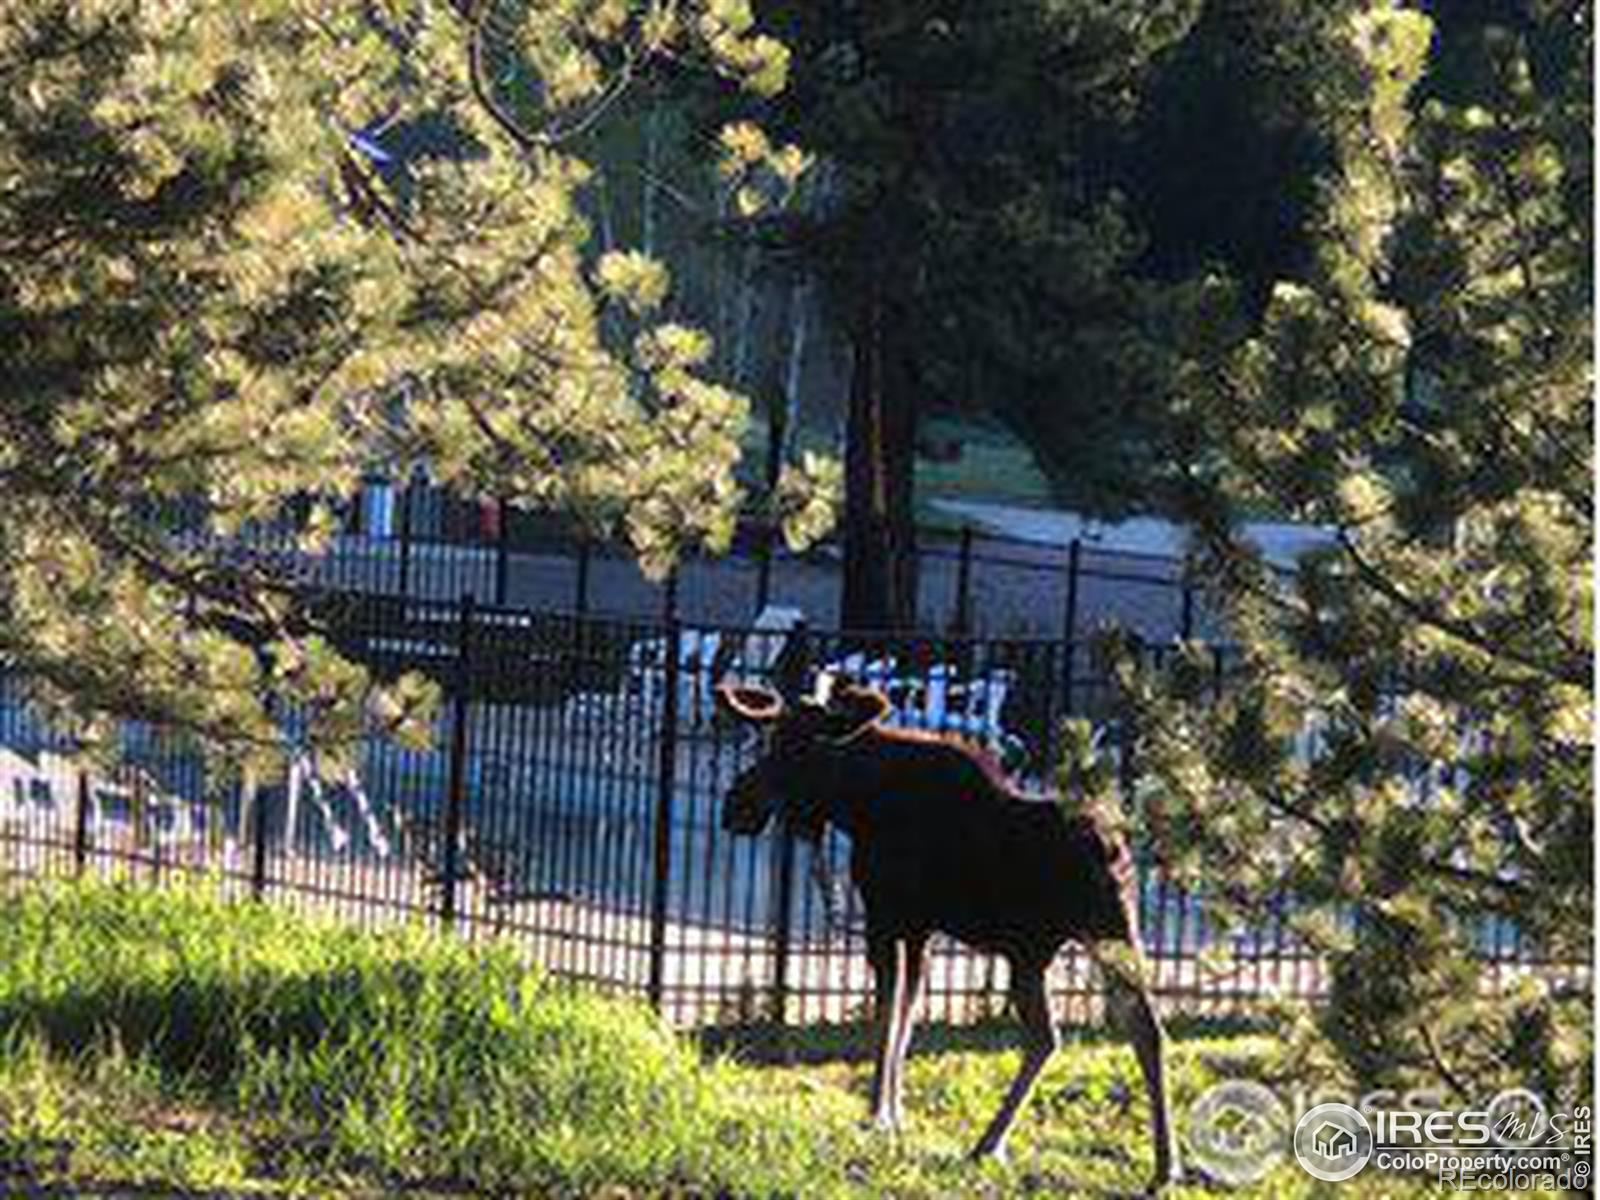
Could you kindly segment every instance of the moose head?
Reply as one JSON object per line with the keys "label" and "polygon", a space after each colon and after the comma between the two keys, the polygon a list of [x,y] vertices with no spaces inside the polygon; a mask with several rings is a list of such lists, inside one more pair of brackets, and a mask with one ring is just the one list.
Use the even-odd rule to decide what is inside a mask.
{"label": "moose head", "polygon": [[819,837],[825,816],[818,801],[832,790],[831,778],[840,766],[840,752],[888,716],[892,706],[880,692],[847,684],[832,688],[826,702],[807,697],[789,705],[781,695],[765,687],[724,684],[716,690],[721,709],[766,734],[762,756],[736,778],[724,801],[721,817],[723,829],[738,835],[752,836],[761,833],[781,810],[795,832],[812,839]]}

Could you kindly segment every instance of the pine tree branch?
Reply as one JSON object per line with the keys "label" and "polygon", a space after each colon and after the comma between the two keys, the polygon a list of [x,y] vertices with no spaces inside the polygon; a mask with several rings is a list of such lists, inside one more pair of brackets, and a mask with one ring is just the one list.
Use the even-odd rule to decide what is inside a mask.
{"label": "pine tree branch", "polygon": [[[1496,430],[1520,447],[1527,462],[1549,461],[1541,452],[1540,439],[1547,443],[1557,462],[1563,480],[1555,489],[1575,511],[1589,519],[1593,517],[1592,473],[1588,449],[1573,442],[1565,436],[1560,421],[1543,415],[1534,430],[1523,430],[1502,405],[1487,395],[1478,397]],[[1454,459],[1457,452],[1423,424],[1402,413],[1398,417],[1399,426],[1442,458]],[[1478,446],[1479,457],[1492,462],[1499,457],[1491,446]],[[1548,477],[1541,474],[1539,482],[1548,486]]]}
{"label": "pine tree branch", "polygon": [[133,678],[131,671],[119,670],[114,678],[85,668],[80,660],[41,656],[36,649],[13,639],[0,644],[0,658],[20,675],[45,684],[75,701],[85,701],[88,712],[146,724],[187,734],[212,745],[268,751],[280,750],[283,742],[276,736],[255,736],[232,718],[214,723],[184,715],[122,681]]}
{"label": "pine tree branch", "polygon": [[1473,1095],[1465,1083],[1447,1064],[1437,1044],[1429,1024],[1424,1020],[1417,1023],[1415,1027],[1434,1068],[1456,1095],[1469,1100]]}
{"label": "pine tree branch", "polygon": [[1509,905],[1515,905],[1525,901],[1534,895],[1534,890],[1518,880],[1508,879],[1494,873],[1463,867],[1426,856],[1420,856],[1417,861],[1419,866],[1428,873],[1434,876],[1477,888],[1485,888],[1501,893]]}
{"label": "pine tree branch", "polygon": [[63,507],[67,519],[91,544],[104,547],[124,558],[149,578],[176,589],[183,594],[215,606],[215,618],[259,631],[264,630],[276,636],[288,636],[288,629],[262,598],[265,593],[289,599],[298,599],[299,589],[268,574],[224,566],[212,560],[198,562],[185,569],[167,556],[120,529],[114,519],[93,520],[89,506],[83,503]]}
{"label": "pine tree branch", "polygon": [[1498,430],[1521,446],[1530,462],[1537,462],[1539,443],[1541,439],[1553,446],[1564,473],[1571,479],[1582,481],[1580,486],[1562,485],[1559,489],[1563,497],[1580,512],[1593,516],[1593,498],[1588,486],[1593,480],[1592,459],[1588,445],[1574,442],[1566,437],[1559,421],[1541,412],[1533,430],[1524,430],[1501,400],[1490,394],[1479,397]]}
{"label": "pine tree branch", "polygon": [[[522,448],[495,428],[489,415],[473,396],[461,395],[460,399],[474,423],[490,445],[514,461],[525,457]],[[540,443],[555,470],[559,472],[564,467],[563,458],[558,448],[547,439],[540,439]]]}
{"label": "pine tree branch", "polygon": [[1304,823],[1325,838],[1331,835],[1334,831],[1333,823],[1308,811],[1299,804],[1283,798],[1275,789],[1258,789],[1258,793],[1269,806],[1282,815]]}
{"label": "pine tree branch", "polygon": [[1344,526],[1336,533],[1340,545],[1367,585],[1423,624],[1460,641],[1491,658],[1509,661],[1547,679],[1574,686],[1589,687],[1590,673],[1586,666],[1574,667],[1548,664],[1508,646],[1505,641],[1491,638],[1468,623],[1448,616],[1406,592],[1391,580],[1359,550]]}
{"label": "pine tree branch", "polygon": [[[1502,195],[1506,215],[1512,226],[1512,253],[1516,262],[1526,305],[1536,316],[1539,326],[1537,343],[1543,358],[1549,360],[1552,328],[1528,248],[1530,237],[1522,212],[1523,200],[1510,166],[1503,155],[1494,155],[1493,160],[1493,173]],[[1497,108],[1494,112],[1495,129],[1509,142],[1515,132],[1507,126],[1503,111]]]}
{"label": "pine tree branch", "polygon": [[474,11],[470,4],[463,5],[463,15],[470,27],[469,42],[469,76],[474,96],[481,107],[522,151],[529,153],[548,148],[587,131],[626,93],[642,60],[636,60],[631,46],[626,49],[623,62],[614,78],[591,105],[584,117],[555,135],[542,131],[536,135],[527,132],[496,96],[488,77],[488,28],[499,0],[480,0]]}
{"label": "pine tree branch", "polygon": [[354,154],[347,150],[341,154],[338,169],[340,177],[345,185],[349,199],[358,219],[381,222],[403,240],[420,243],[427,240],[384,194],[371,169],[358,162]]}
{"label": "pine tree branch", "polygon": [[4,82],[11,76],[29,68],[36,68],[41,62],[69,58],[93,49],[111,35],[115,27],[112,20],[106,19],[88,33],[72,41],[60,44],[48,34],[38,36],[26,48],[26,52],[19,57],[0,64],[0,82]]}

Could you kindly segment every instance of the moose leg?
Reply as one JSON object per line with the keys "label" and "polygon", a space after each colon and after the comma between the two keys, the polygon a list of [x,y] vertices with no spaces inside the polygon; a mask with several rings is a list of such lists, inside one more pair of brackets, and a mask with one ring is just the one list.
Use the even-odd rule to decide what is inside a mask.
{"label": "moose leg", "polygon": [[903,980],[899,996],[899,1004],[890,1052],[891,1069],[888,1088],[888,1103],[893,1127],[899,1128],[903,1119],[902,1102],[905,1064],[916,1021],[926,974],[926,936],[911,936],[899,944],[903,952]]}
{"label": "moose leg", "polygon": [[897,1040],[905,976],[905,947],[902,939],[869,935],[868,955],[875,978],[877,1056],[871,1094],[872,1124],[879,1129],[896,1128],[894,1050]]}
{"label": "moose leg", "polygon": [[1144,980],[1142,959],[1135,950],[1130,959],[1126,945],[1118,944],[1111,955],[1104,958],[1097,954],[1107,981],[1107,1002],[1110,1013],[1129,1038],[1138,1057],[1149,1099],[1151,1128],[1155,1159],[1155,1171],[1152,1186],[1158,1188],[1183,1177],[1164,1079],[1163,1052],[1164,1033]]}
{"label": "moose leg", "polygon": [[1060,1043],[1051,1016],[1045,978],[1046,965],[1030,966],[1024,969],[1012,964],[1012,995],[1024,1029],[1024,1058],[1001,1106],[973,1151],[973,1157],[1002,1156],[1007,1135],[1039,1074]]}

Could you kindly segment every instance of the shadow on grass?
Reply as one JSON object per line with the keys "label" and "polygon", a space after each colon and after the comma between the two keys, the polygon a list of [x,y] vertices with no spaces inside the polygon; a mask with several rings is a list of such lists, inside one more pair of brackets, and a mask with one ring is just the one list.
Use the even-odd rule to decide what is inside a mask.
{"label": "shadow on grass", "polygon": [[[828,1062],[869,1062],[875,1053],[876,1028],[870,1020],[845,1023],[799,1027],[782,1026],[769,1022],[748,1023],[707,1028],[698,1032],[698,1041],[705,1054],[727,1054],[739,1060],[759,1065],[813,1065]],[[912,1049],[918,1054],[990,1053],[1017,1049],[1020,1044],[1020,1025],[1008,1016],[966,1024],[918,1023]],[[1264,1023],[1241,1017],[1213,1018],[1178,1015],[1164,1022],[1169,1038],[1176,1041],[1236,1036],[1262,1031]],[[1108,1024],[1060,1026],[1064,1047],[1124,1042],[1123,1035]]]}
{"label": "shadow on grass", "polygon": [[253,1047],[296,1053],[329,1042],[357,1042],[371,1026],[386,998],[408,996],[419,984],[422,972],[407,963],[392,963],[287,975],[262,971],[206,978],[179,976],[163,979],[109,978],[98,984],[77,983],[69,993],[38,994],[22,990],[0,1001],[0,1041],[21,1035],[38,1037],[50,1051],[71,1059],[113,1047],[132,1058],[143,1058],[158,1067],[164,1078],[200,1085],[206,1091],[223,1093],[236,1078]]}
{"label": "shadow on grass", "polygon": [[[208,1188],[183,1189],[168,1183],[131,1182],[110,1177],[91,1177],[77,1176],[44,1182],[28,1172],[9,1174],[5,1164],[0,1161],[0,1195],[18,1200],[121,1200],[125,1198],[157,1197],[168,1200],[191,1197],[207,1200],[259,1200],[263,1192],[256,1187],[234,1189]],[[486,1192],[463,1185],[407,1184],[386,1184],[381,1191],[383,1196],[446,1197],[483,1196]],[[381,1193],[367,1191],[353,1194],[373,1195]]]}
{"label": "shadow on grass", "polygon": [[29,1174],[14,1175],[7,1172],[4,1164],[0,1164],[0,1187],[6,1197],[25,1198],[29,1200],[55,1200],[59,1198],[89,1198],[93,1200],[119,1200],[123,1198],[160,1197],[172,1200],[176,1197],[204,1197],[208,1200],[231,1200],[260,1194],[254,1191],[209,1189],[201,1190],[177,1190],[170,1184],[156,1184],[125,1181],[107,1178],[74,1178],[59,1182],[41,1182]]}

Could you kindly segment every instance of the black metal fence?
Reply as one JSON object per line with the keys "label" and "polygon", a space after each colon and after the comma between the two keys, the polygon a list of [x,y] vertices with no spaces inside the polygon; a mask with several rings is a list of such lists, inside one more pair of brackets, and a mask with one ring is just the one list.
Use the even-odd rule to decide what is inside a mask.
{"label": "black metal fence", "polygon": [[[550,518],[450,496],[438,488],[369,489],[353,506],[346,527],[323,554],[304,560],[310,583],[336,590],[455,602],[468,592],[495,605],[647,620],[663,620],[667,601],[664,586],[643,576],[626,547],[581,540]],[[968,528],[960,531],[920,530],[918,537],[918,627],[926,632],[1001,638],[1074,639],[1110,620],[1152,641],[1216,635],[1181,558],[1116,549],[1088,536],[1060,544],[1022,540]],[[769,604],[795,608],[816,628],[840,627],[841,553],[829,542],[797,555],[756,528],[745,526],[727,556],[686,559],[677,573],[675,607],[684,621],[730,626],[748,622]]]}
{"label": "black metal fence", "polygon": [[[752,840],[723,833],[716,820],[722,795],[756,751],[753,735],[715,712],[713,686],[727,677],[804,688],[820,671],[847,673],[886,689],[899,723],[953,730],[993,746],[1021,776],[1040,781],[1052,760],[1063,715],[1103,716],[1108,684],[1074,642],[911,636],[864,641],[809,629],[685,622],[668,589],[663,620],[638,621],[391,596],[342,597],[331,611],[344,648],[381,670],[419,669],[441,681],[446,698],[430,748],[416,750],[373,739],[354,775],[337,777],[303,754],[285,777],[254,788],[209,774],[200,758],[141,725],[125,727],[123,765],[109,776],[91,771],[23,706],[16,682],[0,678],[0,872],[28,875],[97,872],[151,880],[210,873],[227,890],[372,922],[421,917],[470,936],[511,935],[552,972],[646,997],[678,1024],[853,1019],[869,1003],[870,983],[860,945],[860,903],[845,879],[845,843],[830,834],[817,848],[774,832]],[[1143,929],[1157,987],[1175,1006],[1202,1013],[1244,1012],[1277,995],[1317,997],[1327,985],[1321,963],[1296,942],[1281,915],[1244,937],[1222,935],[1208,923],[1202,903],[1146,871],[1142,886]],[[964,1021],[1004,1006],[1004,963],[941,943],[930,966],[929,1009],[935,1019]],[[1054,982],[1067,1011],[1088,1017],[1095,991],[1084,960],[1068,951]],[[1514,964],[1529,957],[1515,932],[1497,924],[1484,942],[1488,958]],[[1124,784],[1132,791],[1138,764],[1121,757]]]}

